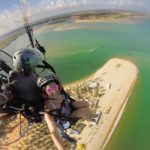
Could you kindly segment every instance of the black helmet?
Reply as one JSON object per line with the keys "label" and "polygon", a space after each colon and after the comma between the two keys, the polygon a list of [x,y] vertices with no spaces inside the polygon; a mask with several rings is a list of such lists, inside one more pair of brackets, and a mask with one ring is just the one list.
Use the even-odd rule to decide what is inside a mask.
{"label": "black helmet", "polygon": [[22,72],[25,74],[27,74],[27,75],[34,71],[36,66],[41,62],[43,57],[42,58],[42,53],[36,49],[27,48],[23,48],[25,49],[22,49],[16,52],[13,57],[13,65],[17,71]]}
{"label": "black helmet", "polygon": [[39,77],[37,81],[37,86],[39,89],[40,90],[47,84],[51,82],[54,82],[60,86],[60,82],[58,78],[55,74],[50,74],[48,75],[43,77]]}

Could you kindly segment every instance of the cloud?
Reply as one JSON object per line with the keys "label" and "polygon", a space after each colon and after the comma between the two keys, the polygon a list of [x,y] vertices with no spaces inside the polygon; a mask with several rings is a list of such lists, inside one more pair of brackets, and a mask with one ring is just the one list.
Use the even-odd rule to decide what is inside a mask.
{"label": "cloud", "polygon": [[64,8],[73,7],[79,6],[82,5],[87,5],[91,3],[94,3],[90,0],[41,0],[39,4],[41,6],[47,6],[52,9]]}
{"label": "cloud", "polygon": [[128,7],[132,7],[130,6],[135,7],[143,7],[144,5],[144,3],[143,2],[139,2],[134,0],[108,0],[108,4],[114,6],[118,6],[118,7],[122,6],[127,8]]}
{"label": "cloud", "polygon": [[2,33],[2,34],[13,29],[14,28],[19,26],[21,22],[21,17],[18,11],[14,11],[12,12],[8,10],[4,10],[6,11],[2,11],[4,12],[0,14],[0,33]]}
{"label": "cloud", "polygon": [[109,4],[121,6],[119,5],[133,5],[134,3],[134,1],[132,0],[108,0],[109,2]]}

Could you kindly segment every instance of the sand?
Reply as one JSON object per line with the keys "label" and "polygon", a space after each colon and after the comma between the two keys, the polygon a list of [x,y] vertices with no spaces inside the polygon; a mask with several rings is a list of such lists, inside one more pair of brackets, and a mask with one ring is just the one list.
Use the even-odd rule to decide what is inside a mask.
{"label": "sand", "polygon": [[139,19],[131,17],[121,18],[108,17],[104,17],[102,18],[98,18],[84,19],[77,19],[76,18],[75,23],[84,23],[95,22],[106,23],[104,22],[109,23],[121,23],[130,24],[134,24],[140,21],[139,20]]}
{"label": "sand", "polygon": [[94,74],[86,81],[89,82],[91,78],[93,80],[97,78],[100,85],[104,88],[105,92],[104,96],[100,97],[99,99],[99,103],[97,109],[97,111],[102,112],[102,115],[99,122],[95,125],[91,125],[89,121],[85,124],[87,125],[82,132],[77,138],[80,139],[78,143],[83,143],[86,145],[86,149],[89,150],[103,150],[108,142],[116,127],[123,113],[123,111],[127,103],[129,97],[132,92],[134,86],[137,79],[138,71],[137,67],[131,62],[130,61],[117,58],[114,58],[110,60]]}

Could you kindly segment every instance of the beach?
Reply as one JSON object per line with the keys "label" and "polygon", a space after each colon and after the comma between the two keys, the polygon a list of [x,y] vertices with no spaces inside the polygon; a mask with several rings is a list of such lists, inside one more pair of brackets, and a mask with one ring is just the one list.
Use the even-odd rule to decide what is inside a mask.
{"label": "beach", "polygon": [[104,22],[109,23],[119,23],[132,24],[138,22],[138,20],[131,18],[118,18],[120,19],[116,18],[101,18],[99,19],[95,18],[97,19],[94,18],[90,19],[82,19],[84,20],[80,19],[75,20],[76,23],[84,23],[93,22],[97,22],[106,23]]}
{"label": "beach", "polygon": [[[93,94],[88,95],[86,98],[93,107],[92,110],[99,114],[96,121],[95,122],[83,121],[86,126],[80,134],[74,136],[78,141],[80,143],[85,144],[86,149],[89,150],[93,149],[96,150],[103,150],[105,147],[110,138],[114,131],[123,113],[125,107],[127,103],[129,97],[132,92],[132,91],[137,79],[138,71],[137,67],[131,62],[127,60],[116,58],[112,58],[114,59],[109,60],[104,66],[97,70],[95,74],[91,74],[93,75],[85,81],[80,81],[80,84],[83,84],[84,86],[88,86],[92,89],[93,93],[97,89],[97,85],[99,85],[100,91],[100,96],[98,97]],[[76,86],[75,84],[79,84],[79,82],[73,84]]]}

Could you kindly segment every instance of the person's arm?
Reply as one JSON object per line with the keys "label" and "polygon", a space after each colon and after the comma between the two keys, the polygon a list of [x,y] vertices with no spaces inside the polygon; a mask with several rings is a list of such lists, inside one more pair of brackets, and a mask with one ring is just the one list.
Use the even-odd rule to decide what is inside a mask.
{"label": "person's arm", "polygon": [[64,143],[63,145],[62,139],[63,138],[61,138],[56,125],[54,120],[53,117],[52,117],[47,113],[45,113],[44,116],[47,124],[52,138],[55,144],[58,149],[59,150],[65,150]]}
{"label": "person's arm", "polygon": [[15,87],[17,82],[15,79],[14,81],[6,84],[4,88],[4,92],[3,90],[4,95],[6,95],[7,96],[9,101],[12,100],[14,100],[16,96],[15,92],[16,94],[15,89]]}

